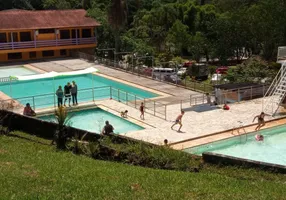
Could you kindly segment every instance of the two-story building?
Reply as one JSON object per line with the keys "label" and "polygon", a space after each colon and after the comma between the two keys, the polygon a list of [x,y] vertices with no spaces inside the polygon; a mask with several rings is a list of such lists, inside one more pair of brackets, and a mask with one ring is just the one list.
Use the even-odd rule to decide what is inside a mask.
{"label": "two-story building", "polygon": [[78,10],[48,10],[38,11],[16,10],[12,10],[0,11],[0,62],[26,60],[46,58],[61,57],[69,56],[73,50],[80,50],[86,52],[92,52],[96,46],[96,27],[100,25],[97,21],[87,16],[86,10],[80,9]]}

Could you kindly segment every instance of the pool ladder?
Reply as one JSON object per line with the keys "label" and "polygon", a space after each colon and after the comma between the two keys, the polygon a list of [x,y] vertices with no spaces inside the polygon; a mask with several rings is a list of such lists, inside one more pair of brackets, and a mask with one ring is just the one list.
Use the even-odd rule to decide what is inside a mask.
{"label": "pool ladder", "polygon": [[[246,131],[244,127],[244,125],[242,121],[237,121],[238,125],[234,127],[233,126],[232,133],[234,135],[235,135],[234,132],[236,130],[238,135],[240,136],[240,140],[241,144],[242,142],[243,137],[242,139],[243,134],[245,134],[245,140],[244,142],[248,141],[247,140],[247,135]],[[242,131],[242,135],[240,131],[242,128],[243,133]]]}

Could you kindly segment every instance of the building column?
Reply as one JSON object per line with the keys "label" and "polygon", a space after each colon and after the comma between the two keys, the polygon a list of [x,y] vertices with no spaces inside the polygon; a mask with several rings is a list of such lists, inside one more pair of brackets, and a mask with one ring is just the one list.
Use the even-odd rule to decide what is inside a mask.
{"label": "building column", "polygon": [[56,41],[56,46],[58,46],[58,29],[55,29]]}
{"label": "building column", "polygon": [[78,45],[78,29],[75,29],[76,42],[76,45]]}
{"label": "building column", "polygon": [[37,38],[36,34],[36,30],[34,30],[34,48],[38,47],[36,45],[36,36]]}
{"label": "building column", "polygon": [[14,49],[13,34],[13,32],[9,33],[11,34],[11,39],[12,45],[12,49]]}

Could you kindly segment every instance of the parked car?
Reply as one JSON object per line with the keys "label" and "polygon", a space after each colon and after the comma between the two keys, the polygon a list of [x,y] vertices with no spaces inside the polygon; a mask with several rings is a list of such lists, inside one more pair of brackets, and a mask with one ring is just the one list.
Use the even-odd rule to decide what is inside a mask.
{"label": "parked car", "polygon": [[216,74],[227,74],[227,72],[229,68],[225,66],[221,67],[220,67],[216,69]]}
{"label": "parked car", "polygon": [[187,72],[187,68],[183,67],[184,68],[180,68],[177,73],[178,76],[181,76]]}
{"label": "parked car", "polygon": [[176,74],[176,70],[173,68],[154,68],[152,72],[152,77],[156,78],[161,79],[165,76],[168,75],[174,75]]}

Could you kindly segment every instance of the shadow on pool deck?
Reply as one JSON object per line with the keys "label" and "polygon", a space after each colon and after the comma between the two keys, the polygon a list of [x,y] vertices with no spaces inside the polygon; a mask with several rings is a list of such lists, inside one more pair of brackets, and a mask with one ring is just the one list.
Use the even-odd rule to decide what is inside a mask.
{"label": "shadow on pool deck", "polygon": [[211,111],[213,110],[222,109],[219,107],[215,106],[211,106],[208,104],[204,104],[202,105],[196,105],[189,108],[183,109],[185,112],[192,111],[200,113],[201,112]]}

